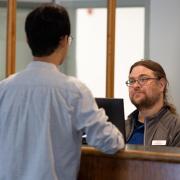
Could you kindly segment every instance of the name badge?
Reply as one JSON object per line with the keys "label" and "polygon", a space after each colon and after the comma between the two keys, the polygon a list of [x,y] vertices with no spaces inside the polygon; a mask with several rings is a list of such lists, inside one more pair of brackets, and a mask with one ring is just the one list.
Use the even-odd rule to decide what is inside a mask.
{"label": "name badge", "polygon": [[166,140],[153,140],[152,143],[152,145],[166,145]]}

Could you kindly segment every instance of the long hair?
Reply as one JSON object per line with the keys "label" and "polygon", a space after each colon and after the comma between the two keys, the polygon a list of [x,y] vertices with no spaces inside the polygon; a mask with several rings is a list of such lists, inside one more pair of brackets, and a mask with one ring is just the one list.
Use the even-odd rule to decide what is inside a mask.
{"label": "long hair", "polygon": [[164,70],[160,64],[156,62],[155,61],[142,59],[142,60],[136,62],[132,65],[130,69],[129,74],[131,73],[134,67],[139,66],[143,66],[153,71],[155,76],[160,79],[162,78],[165,79],[166,83],[166,85],[164,89],[163,95],[164,99],[164,105],[166,105],[173,114],[177,114],[176,109],[174,105],[168,101],[168,87],[169,83],[167,79],[166,74]]}

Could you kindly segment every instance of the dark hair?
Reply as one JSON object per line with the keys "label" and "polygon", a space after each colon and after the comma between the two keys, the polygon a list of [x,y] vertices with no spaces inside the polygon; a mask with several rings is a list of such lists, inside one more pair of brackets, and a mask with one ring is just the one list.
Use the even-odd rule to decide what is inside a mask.
{"label": "dark hair", "polygon": [[173,114],[176,114],[176,109],[174,105],[168,102],[168,98],[167,93],[168,95],[168,89],[167,87],[169,83],[168,82],[165,71],[164,70],[160,64],[156,62],[155,61],[142,59],[142,60],[136,62],[132,65],[130,69],[129,74],[131,73],[134,67],[139,66],[143,66],[153,71],[155,76],[160,79],[163,78],[165,79],[166,83],[166,85],[164,91],[164,103],[169,109]]}
{"label": "dark hair", "polygon": [[46,4],[38,7],[28,14],[28,15],[25,22],[25,31],[27,36],[27,40],[30,47],[34,56],[36,56],[40,57],[52,54],[59,45],[60,40],[64,38],[66,35],[70,37],[70,23],[69,16],[67,10],[63,7],[59,5],[51,3],[50,4]]}

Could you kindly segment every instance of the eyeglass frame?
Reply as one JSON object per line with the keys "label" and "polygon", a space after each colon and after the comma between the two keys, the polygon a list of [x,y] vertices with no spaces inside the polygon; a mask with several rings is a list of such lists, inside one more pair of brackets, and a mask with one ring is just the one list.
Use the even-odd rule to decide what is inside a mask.
{"label": "eyeglass frame", "polygon": [[149,77],[141,76],[143,77],[139,77],[138,79],[130,79],[125,82],[128,87],[132,87],[137,81],[138,83],[138,84],[142,86],[146,84],[149,80],[159,80],[162,78],[158,77]]}

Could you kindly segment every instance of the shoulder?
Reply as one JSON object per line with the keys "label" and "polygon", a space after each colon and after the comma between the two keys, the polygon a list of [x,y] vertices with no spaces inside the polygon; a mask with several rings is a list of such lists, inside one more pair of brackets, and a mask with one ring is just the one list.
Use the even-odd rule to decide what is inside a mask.
{"label": "shoulder", "polygon": [[79,92],[81,95],[81,93],[86,94],[91,94],[91,92],[89,88],[82,82],[76,78],[71,76],[68,76],[67,79],[67,83],[70,90],[74,92]]}
{"label": "shoulder", "polygon": [[163,115],[160,120],[161,125],[165,127],[166,129],[173,128],[178,129],[176,128],[180,129],[180,116],[178,114],[174,114],[171,112],[169,111],[171,110],[167,110]]}
{"label": "shoulder", "polygon": [[17,74],[13,74],[6,78],[0,81],[0,85],[1,87],[6,85],[14,81],[14,78],[20,73],[15,73]]}
{"label": "shoulder", "polygon": [[176,114],[174,114],[168,110],[164,115],[164,118],[162,122],[161,120],[161,126],[162,124],[165,130],[166,128],[166,132],[168,132],[169,141],[169,145],[174,146],[180,146],[180,140],[179,142],[180,136],[180,116]]}
{"label": "shoulder", "polygon": [[76,78],[71,76],[66,76],[64,80],[63,84],[60,84],[62,85],[58,87],[58,89],[62,95],[66,98],[67,102],[68,102],[74,106],[79,106],[81,107],[87,105],[94,102],[94,98],[92,94],[90,89],[82,82]]}
{"label": "shoulder", "polygon": [[74,87],[79,89],[86,88],[87,88],[85,84],[75,77],[71,76],[66,76],[67,78],[67,82],[69,83]]}

